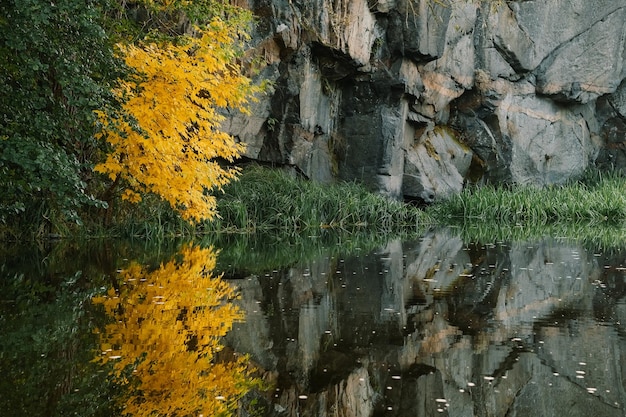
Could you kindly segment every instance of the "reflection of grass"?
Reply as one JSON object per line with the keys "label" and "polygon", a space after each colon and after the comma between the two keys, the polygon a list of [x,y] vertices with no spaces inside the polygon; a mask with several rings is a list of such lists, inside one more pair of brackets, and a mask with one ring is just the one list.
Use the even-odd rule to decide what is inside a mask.
{"label": "reflection of grass", "polygon": [[[307,236],[299,234],[288,236],[277,234],[207,234],[202,241],[202,246],[213,246],[220,249],[220,253],[218,257],[217,272],[224,272],[228,278],[242,277],[250,274],[261,273],[290,266],[302,261],[318,259],[324,256],[345,256],[358,253],[366,253],[387,243],[391,236],[381,234],[359,233],[346,234],[323,231],[315,236]],[[411,238],[419,237],[421,233],[416,233],[406,237]]]}
{"label": "reflection of grass", "polygon": [[541,189],[530,187],[507,189],[488,186],[477,188],[469,188],[445,202],[433,206],[429,212],[442,223],[471,223],[488,221],[500,224],[521,225],[536,228],[550,224],[587,222],[617,224],[626,221],[626,183],[623,177],[616,174],[601,176],[589,176],[583,181],[561,186],[554,186]]}
{"label": "reflection of grass", "polygon": [[493,222],[477,222],[461,224],[457,226],[462,238],[465,242],[507,242],[537,240],[547,237],[562,238],[568,240],[574,240],[595,248],[620,248],[626,244],[626,227],[622,226],[618,227],[612,224],[604,223],[587,223],[583,222],[569,223],[562,222],[558,223],[541,225],[516,225]]}

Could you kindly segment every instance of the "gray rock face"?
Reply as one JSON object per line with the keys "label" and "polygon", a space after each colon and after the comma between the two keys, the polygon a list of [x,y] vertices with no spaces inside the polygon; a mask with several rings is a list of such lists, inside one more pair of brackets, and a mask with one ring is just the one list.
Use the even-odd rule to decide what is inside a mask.
{"label": "gray rock face", "polygon": [[[259,77],[273,80],[273,88],[255,106],[252,117],[233,116],[225,127],[249,146],[246,157],[296,166],[309,177],[318,181],[359,180],[372,189],[396,198],[437,199],[461,190],[467,182],[483,182],[542,185],[559,183],[581,174],[590,165],[626,169],[624,136],[626,123],[626,0],[574,0],[516,1],[350,0],[330,1],[248,0],[249,7],[260,17],[255,40],[257,54],[267,62]],[[425,150],[426,143],[433,143],[435,128],[452,127],[461,150],[455,152],[455,163]]]}
{"label": "gray rock face", "polygon": [[623,81],[615,93],[606,97],[600,98],[597,103],[597,113],[600,123],[602,123],[602,134],[603,146],[600,150],[596,165],[608,169],[620,168],[622,171],[626,165],[626,81]]}
{"label": "gray rock face", "polygon": [[617,90],[614,94],[610,96],[609,100],[615,111],[621,118],[626,118],[626,79],[620,85]]}
{"label": "gray rock face", "polygon": [[539,94],[551,95],[558,99],[586,103],[601,96],[615,91],[620,82],[623,71],[623,54],[626,37],[626,9],[622,8],[604,17],[584,32],[578,35],[568,42],[560,46],[542,62],[537,71],[537,90]]}
{"label": "gray rock face", "polygon": [[563,109],[549,99],[533,96],[518,96],[508,95],[502,101],[496,112],[500,125],[501,135],[509,138],[512,145],[510,168],[512,182],[520,184],[544,185],[558,183],[581,174],[586,168],[594,152],[588,127],[583,116],[568,109]]}
{"label": "gray rock face", "polygon": [[428,0],[398,0],[394,9],[389,10],[387,34],[387,41],[392,53],[418,61],[427,61],[438,58],[442,55],[445,44],[445,34],[449,23],[450,9],[441,3]]}
{"label": "gray rock face", "polygon": [[461,191],[465,181],[465,175],[469,169],[472,158],[472,152],[468,147],[458,141],[453,133],[449,130],[438,128],[423,135],[418,143],[405,149],[405,155],[404,172],[402,186],[402,192],[405,197],[420,200],[429,203],[433,201],[435,197],[444,198]]}

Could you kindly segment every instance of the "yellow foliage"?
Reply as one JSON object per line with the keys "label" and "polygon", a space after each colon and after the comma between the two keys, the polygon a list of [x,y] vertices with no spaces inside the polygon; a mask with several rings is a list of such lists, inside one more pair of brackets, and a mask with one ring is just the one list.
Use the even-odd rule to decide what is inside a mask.
{"label": "yellow foliage", "polygon": [[142,193],[154,193],[164,199],[188,221],[198,221],[216,216],[214,197],[208,194],[208,190],[215,188],[219,189],[236,177],[237,171],[223,168],[215,159],[220,158],[233,162],[245,148],[231,136],[218,129],[224,118],[219,112],[219,108],[234,108],[245,112],[249,100],[258,90],[233,62],[237,55],[233,42],[238,30],[216,17],[198,38],[182,37],[179,43],[159,45],[151,43],[142,46],[124,45],[119,46],[127,64],[142,75],[138,82],[126,82],[117,94],[126,100],[124,110],[137,125],[124,119],[107,120],[103,112],[98,114],[104,128],[101,134],[112,147],[105,161],[95,167],[96,171],[107,175],[113,180],[122,179],[128,187],[122,198],[138,202]]}
{"label": "yellow foliage", "polygon": [[129,389],[129,395],[124,401],[124,413],[133,417],[202,415],[207,416],[230,415],[237,401],[255,382],[249,375],[246,356],[241,356],[231,362],[215,361],[215,354],[223,348],[219,340],[231,329],[234,322],[243,319],[243,313],[230,302],[236,295],[234,288],[220,278],[207,275],[215,267],[216,255],[212,249],[186,247],[180,252],[178,261],[171,261],[152,272],[134,263],[121,272],[122,281],[118,290],[111,289],[106,296],[94,297],[93,303],[103,305],[112,322],[99,331],[102,352],[98,359],[103,363],[112,363],[115,379]]}

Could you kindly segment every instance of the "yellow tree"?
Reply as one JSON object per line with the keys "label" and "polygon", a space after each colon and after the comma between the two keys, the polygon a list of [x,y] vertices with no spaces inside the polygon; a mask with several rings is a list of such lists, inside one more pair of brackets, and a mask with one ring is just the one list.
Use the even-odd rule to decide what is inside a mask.
{"label": "yellow tree", "polygon": [[218,277],[212,277],[207,273],[215,267],[216,253],[212,250],[186,246],[179,254],[178,260],[169,262],[151,272],[136,263],[122,271],[119,290],[111,289],[105,296],[95,297],[92,302],[103,307],[111,319],[105,328],[99,330],[101,353],[96,360],[112,366],[114,379],[128,389],[128,395],[122,399],[124,413],[133,417],[202,415],[207,416],[222,416],[231,415],[238,399],[258,382],[250,376],[247,356],[240,356],[230,361],[217,361],[215,355],[223,349],[220,339],[232,328],[234,322],[243,318],[242,312],[230,302],[236,294],[234,288]]}
{"label": "yellow tree", "polygon": [[237,53],[236,38],[242,35],[237,26],[215,17],[203,30],[197,29],[197,36],[180,36],[174,42],[151,43],[118,46],[127,64],[137,71],[137,78],[124,84],[117,94],[125,100],[124,110],[127,117],[110,121],[102,111],[99,115],[103,128],[100,136],[108,141],[111,150],[105,161],[95,166],[95,171],[108,175],[115,185],[125,184],[122,198],[134,202],[140,201],[142,194],[153,193],[165,200],[187,220],[192,222],[213,218],[216,214],[216,200],[208,191],[214,188],[220,189],[236,176],[236,170],[225,168],[218,163],[217,157],[232,162],[245,148],[228,134],[219,129],[223,118],[219,109],[232,108],[246,112],[246,106],[260,88],[252,84],[235,63]]}

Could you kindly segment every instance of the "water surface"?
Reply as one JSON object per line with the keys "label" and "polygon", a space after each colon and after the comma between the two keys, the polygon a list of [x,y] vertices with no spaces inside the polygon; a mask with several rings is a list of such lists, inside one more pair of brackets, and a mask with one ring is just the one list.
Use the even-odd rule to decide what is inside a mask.
{"label": "water surface", "polygon": [[[412,241],[391,240],[371,251],[352,245],[350,251],[316,248],[315,255],[287,257],[272,267],[262,260],[263,247],[238,248],[238,255],[198,248],[195,259],[182,250],[190,246],[174,244],[164,248],[111,244],[65,249],[59,254],[53,249],[8,251],[1,263],[0,369],[5,377],[0,384],[0,409],[11,411],[6,416],[117,415],[197,414],[243,394],[227,384],[249,390],[232,407],[243,416],[624,416],[626,403],[625,342],[626,305],[625,298],[626,248],[600,249],[558,237],[519,242],[464,242],[453,229],[438,229]],[[169,409],[174,399],[193,398],[198,399],[193,409]],[[219,303],[207,301],[218,280],[226,285]],[[261,267],[241,261],[248,256]],[[226,287],[240,292],[235,300]],[[168,300],[173,303],[166,309],[157,307]]]}

